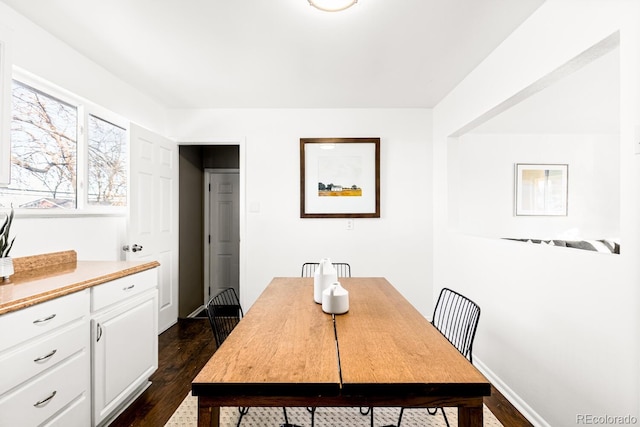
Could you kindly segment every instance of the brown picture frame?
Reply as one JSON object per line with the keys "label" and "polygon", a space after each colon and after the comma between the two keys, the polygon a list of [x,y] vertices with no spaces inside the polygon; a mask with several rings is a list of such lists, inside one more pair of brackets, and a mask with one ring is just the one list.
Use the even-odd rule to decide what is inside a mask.
{"label": "brown picture frame", "polygon": [[300,138],[300,218],[380,218],[380,138]]}

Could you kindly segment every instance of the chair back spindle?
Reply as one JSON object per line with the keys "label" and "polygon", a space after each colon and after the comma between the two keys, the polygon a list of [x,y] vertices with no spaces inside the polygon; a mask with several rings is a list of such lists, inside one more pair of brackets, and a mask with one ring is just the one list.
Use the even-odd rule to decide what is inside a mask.
{"label": "chair back spindle", "polygon": [[243,311],[236,293],[233,288],[226,288],[211,298],[207,306],[207,313],[218,348],[222,344],[233,330],[243,316]]}
{"label": "chair back spindle", "polygon": [[477,304],[466,297],[448,288],[443,288],[440,294],[434,310],[432,323],[458,350],[465,357],[472,362],[472,354],[473,344],[480,314],[480,308]]}
{"label": "chair back spindle", "polygon": [[[332,263],[337,273],[337,277],[351,277],[351,273],[350,264],[346,263]],[[314,262],[303,263],[301,277],[313,277],[316,269],[319,264],[320,263]]]}

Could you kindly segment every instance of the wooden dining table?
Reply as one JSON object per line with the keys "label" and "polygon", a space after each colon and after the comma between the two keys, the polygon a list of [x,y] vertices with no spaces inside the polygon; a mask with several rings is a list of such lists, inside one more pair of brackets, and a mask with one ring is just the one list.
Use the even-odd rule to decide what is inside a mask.
{"label": "wooden dining table", "polygon": [[321,305],[313,301],[313,278],[274,278],[228,337],[192,382],[192,394],[198,397],[198,426],[219,426],[220,407],[232,406],[253,407],[265,406],[280,407],[458,407],[458,426],[483,426],[483,396],[490,395],[490,383],[453,345],[384,278],[353,278],[340,278],[341,285],[349,292],[349,312],[339,315],[323,313]]}

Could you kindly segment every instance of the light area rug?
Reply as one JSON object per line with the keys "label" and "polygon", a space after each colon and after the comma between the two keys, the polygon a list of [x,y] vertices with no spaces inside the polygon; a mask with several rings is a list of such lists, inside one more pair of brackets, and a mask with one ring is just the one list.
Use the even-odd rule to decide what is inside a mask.
{"label": "light area rug", "polygon": [[[358,408],[331,408],[319,407],[316,411],[314,426],[319,427],[370,427],[370,417],[361,415]],[[268,408],[252,407],[242,421],[241,427],[277,427],[284,422],[284,418],[282,408]],[[197,398],[188,394],[180,406],[175,412],[164,427],[197,427]],[[426,409],[411,409],[405,411],[402,421],[402,427],[447,427],[440,412],[435,416],[428,415]],[[374,414],[375,426],[396,424],[399,412],[399,408],[374,408]],[[311,423],[310,414],[305,408],[287,408],[287,412],[289,423],[305,427],[309,427]],[[237,407],[222,407],[220,413],[220,427],[235,427],[239,416]],[[484,405],[484,427],[502,427],[503,426]],[[457,408],[445,408],[450,425],[457,426]]]}

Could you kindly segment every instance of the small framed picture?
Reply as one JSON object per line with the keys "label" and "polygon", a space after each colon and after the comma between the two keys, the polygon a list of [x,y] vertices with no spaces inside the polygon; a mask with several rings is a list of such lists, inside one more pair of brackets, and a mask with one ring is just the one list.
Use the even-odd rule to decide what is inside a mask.
{"label": "small framed picture", "polygon": [[568,164],[523,164],[517,163],[515,169],[515,216],[566,216],[568,212]]}
{"label": "small framed picture", "polygon": [[380,218],[380,138],[301,138],[300,143],[300,218]]}

